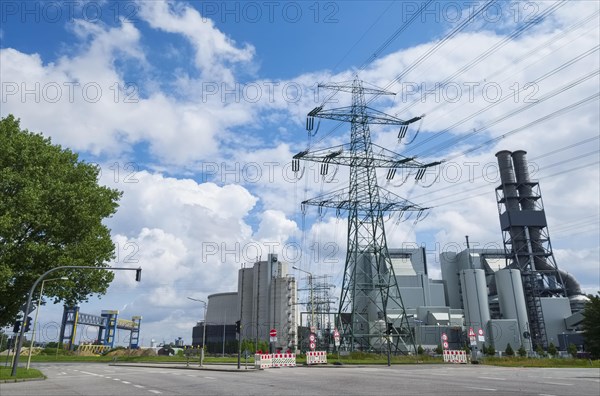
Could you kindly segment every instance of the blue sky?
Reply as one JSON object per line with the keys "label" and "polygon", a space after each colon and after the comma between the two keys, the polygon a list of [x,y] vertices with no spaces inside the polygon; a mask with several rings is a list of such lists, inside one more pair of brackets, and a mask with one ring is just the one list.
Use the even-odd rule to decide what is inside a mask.
{"label": "blue sky", "polygon": [[[189,338],[199,311],[187,298],[236,289],[236,269],[272,248],[291,261],[293,248],[299,245],[303,253],[296,264],[306,270],[330,275],[338,283],[343,269],[346,219],[309,210],[303,220],[299,201],[346,185],[346,175],[341,168],[333,181],[320,179],[317,169],[306,166],[303,179],[295,181],[288,167],[292,156],[308,146],[304,116],[325,98],[321,90],[315,98],[315,83],[350,80],[358,72],[361,79],[396,92],[397,96],[377,99],[372,106],[405,119],[426,113],[418,137],[414,127],[400,144],[394,128],[372,127],[374,141],[394,151],[418,156],[421,161],[447,160],[425,183],[380,180],[388,189],[434,210],[420,223],[388,221],[389,246],[426,244],[432,277],[440,277],[438,253],[464,245],[464,234],[479,246],[502,246],[494,192],[497,182],[494,153],[503,149],[528,151],[534,177],[540,181],[558,267],[575,274],[588,293],[599,289],[598,97],[598,3],[585,1],[557,2],[495,2],[450,38],[448,34],[483,6],[484,2],[432,2],[403,32],[399,32],[424,2],[359,1],[323,2],[4,1],[1,10],[0,40],[1,116],[12,113],[21,118],[22,127],[41,132],[102,167],[101,183],[125,191],[118,214],[107,220],[119,253],[114,264],[144,267],[144,282],[137,284],[126,274],[118,274],[106,297],[91,299],[81,310],[91,313],[118,308],[124,316],[144,315],[143,340]],[[314,138],[315,148],[346,143],[349,129],[324,121]],[[62,307],[49,305],[43,313],[45,323],[59,320]],[[349,105],[349,96],[335,95],[336,105]]]}

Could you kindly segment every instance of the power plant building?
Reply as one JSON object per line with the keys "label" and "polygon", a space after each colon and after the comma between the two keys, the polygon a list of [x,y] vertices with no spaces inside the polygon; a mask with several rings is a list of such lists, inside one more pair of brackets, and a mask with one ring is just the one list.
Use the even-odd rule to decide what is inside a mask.
{"label": "power plant building", "polygon": [[[288,267],[287,263],[279,261],[277,254],[269,254],[266,261],[258,261],[252,267],[239,269],[238,292],[219,293],[208,296],[208,300],[206,316],[206,342],[209,352],[218,352],[231,349],[237,339],[236,322],[240,320],[241,328],[241,339],[270,342],[269,331],[276,328],[277,334],[277,341],[272,344],[274,349],[294,350],[298,344],[297,336],[298,318],[296,301],[297,297],[297,290],[295,278],[287,275]],[[193,328],[193,346],[202,345],[204,321]]]}

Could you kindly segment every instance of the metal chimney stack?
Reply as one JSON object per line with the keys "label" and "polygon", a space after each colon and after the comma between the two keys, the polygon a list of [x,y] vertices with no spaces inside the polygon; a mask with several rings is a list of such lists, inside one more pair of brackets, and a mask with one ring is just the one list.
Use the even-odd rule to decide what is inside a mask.
{"label": "metal chimney stack", "polygon": [[540,297],[564,296],[580,293],[579,285],[572,277],[558,270],[551,247],[539,184],[530,179],[525,150],[512,152],[504,150],[496,154],[498,162],[501,184],[496,189],[497,201],[505,251],[510,263],[508,267],[520,270],[533,343],[544,347],[548,346]]}

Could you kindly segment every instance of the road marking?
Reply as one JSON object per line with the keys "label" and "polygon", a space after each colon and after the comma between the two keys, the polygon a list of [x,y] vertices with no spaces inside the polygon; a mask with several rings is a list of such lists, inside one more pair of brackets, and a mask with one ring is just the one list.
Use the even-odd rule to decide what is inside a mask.
{"label": "road marking", "polygon": [[480,390],[492,391],[496,391],[497,389],[490,388],[476,387],[466,386],[466,388]]}
{"label": "road marking", "polygon": [[161,394],[161,392],[157,390],[147,390],[150,392],[157,394]]}
{"label": "road marking", "polygon": [[556,395],[546,394],[539,394],[539,396],[554,396]]}
{"label": "road marking", "polygon": [[481,376],[477,378],[483,379],[498,380],[499,380],[503,381],[507,379],[504,378],[490,377],[483,376]]}
{"label": "road marking", "polygon": [[117,378],[113,378],[114,381],[119,381],[121,380]]}
{"label": "road marking", "polygon": [[191,374],[187,374],[188,377],[195,377],[195,376]]}
{"label": "road marking", "polygon": [[547,384],[553,385],[568,386],[572,386],[572,384],[564,383],[547,382],[544,383]]}
{"label": "road marking", "polygon": [[146,388],[144,386],[140,385],[133,385],[134,387],[139,388]]}
{"label": "road marking", "polygon": [[130,382],[126,381],[122,381],[122,383],[127,384],[132,384]]}
{"label": "road marking", "polygon": [[216,378],[212,377],[205,376],[204,378],[214,380],[216,380]]}

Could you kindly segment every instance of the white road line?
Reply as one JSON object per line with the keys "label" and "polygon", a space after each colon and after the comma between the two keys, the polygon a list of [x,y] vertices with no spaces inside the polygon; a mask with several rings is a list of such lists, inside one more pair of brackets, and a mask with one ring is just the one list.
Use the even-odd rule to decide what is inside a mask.
{"label": "white road line", "polygon": [[546,384],[552,385],[567,386],[571,386],[574,384],[564,383],[547,382],[543,383]]}
{"label": "white road line", "polygon": [[138,388],[146,388],[144,386],[135,384],[136,385],[132,385],[135,387]]}
{"label": "white road line", "polygon": [[114,381],[119,381],[121,380],[117,378],[113,378]]}
{"label": "white road line", "polygon": [[466,388],[480,390],[492,391],[496,391],[497,389],[490,388],[476,387],[466,386]]}
{"label": "white road line", "polygon": [[123,384],[132,384],[130,382],[126,381],[122,381]]}
{"label": "white road line", "polygon": [[205,376],[204,378],[207,379],[216,380],[216,378],[212,377]]}
{"label": "white road line", "polygon": [[186,375],[189,377],[196,377],[194,375],[188,374]]}
{"label": "white road line", "polygon": [[498,380],[502,381],[506,380],[505,378],[491,377],[481,376],[477,378],[483,379]]}
{"label": "white road line", "polygon": [[157,390],[148,390],[149,392],[157,394],[160,394],[163,393]]}
{"label": "white road line", "polygon": [[546,394],[539,394],[539,396],[554,396],[556,395]]}

